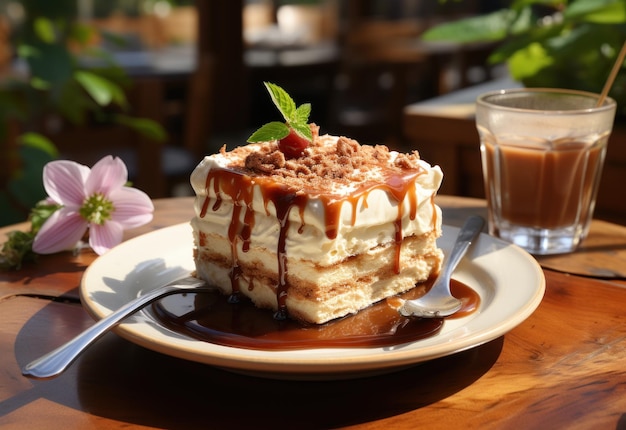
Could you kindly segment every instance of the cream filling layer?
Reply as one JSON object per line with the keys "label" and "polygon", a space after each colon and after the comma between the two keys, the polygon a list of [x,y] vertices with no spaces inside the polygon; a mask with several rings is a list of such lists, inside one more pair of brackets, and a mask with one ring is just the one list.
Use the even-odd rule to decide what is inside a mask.
{"label": "cream filling layer", "polygon": [[[356,312],[384,298],[410,290],[439,270],[443,255],[436,245],[434,236],[408,239],[400,255],[402,270],[396,274],[392,268],[395,257],[395,246],[377,247],[373,252],[361,255],[334,266],[321,267],[310,261],[289,260],[290,288],[286,303],[290,316],[305,321],[318,324]],[[244,260],[240,261],[243,273],[240,283],[240,292],[251,299],[257,307],[277,310],[275,256],[270,250],[251,249]],[[198,248],[196,259],[198,274],[204,279],[217,286],[226,294],[231,294],[231,269],[227,261],[229,257],[229,247],[225,240],[215,237],[210,237],[207,246]]]}

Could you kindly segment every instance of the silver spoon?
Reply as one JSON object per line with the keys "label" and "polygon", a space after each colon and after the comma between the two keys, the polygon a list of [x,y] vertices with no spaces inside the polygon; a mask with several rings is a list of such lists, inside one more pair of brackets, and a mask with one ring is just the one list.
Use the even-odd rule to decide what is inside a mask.
{"label": "silver spoon", "polygon": [[461,308],[462,302],[451,294],[450,287],[451,276],[456,267],[463,257],[471,244],[478,236],[483,228],[485,222],[483,218],[479,216],[472,216],[465,223],[459,232],[453,248],[448,258],[444,263],[439,276],[429,291],[423,296],[417,299],[411,300],[402,300],[402,303],[398,310],[403,316],[413,316],[427,318],[435,318],[448,316],[453,314]]}
{"label": "silver spoon", "polygon": [[205,282],[197,278],[190,276],[143,294],[102,319],[67,343],[26,365],[21,371],[24,376],[40,379],[53,378],[62,373],[89,346],[124,319],[157,300],[173,294],[185,292],[203,292],[214,291],[215,287],[208,286]]}

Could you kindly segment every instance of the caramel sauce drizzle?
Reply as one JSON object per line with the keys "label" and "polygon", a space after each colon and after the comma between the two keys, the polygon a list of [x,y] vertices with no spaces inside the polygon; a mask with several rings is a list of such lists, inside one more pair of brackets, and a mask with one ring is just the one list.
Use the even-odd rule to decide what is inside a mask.
{"label": "caramel sauce drizzle", "polygon": [[[292,320],[277,320],[270,317],[265,309],[260,309],[244,298],[238,304],[233,304],[217,293],[189,294],[170,296],[151,305],[158,319],[173,330],[199,340],[232,347],[262,350],[292,350],[316,348],[361,348],[394,346],[436,335],[443,326],[443,318],[407,318],[398,313],[392,302],[400,299],[393,297],[375,304],[354,315],[338,319],[319,325],[311,325]],[[451,285],[452,293],[463,302],[463,307],[454,315],[446,318],[461,318],[476,311],[480,304],[480,296],[468,286],[453,279]],[[413,299],[421,296],[429,289],[432,279],[400,296],[405,299]]]}
{"label": "caramel sauce drizzle", "polygon": [[[205,187],[208,191],[212,185],[216,197],[210,210],[217,211],[222,205],[222,193],[229,196],[233,202],[233,211],[227,234],[231,244],[231,271],[230,276],[233,295],[232,300],[236,302],[236,296],[240,290],[240,279],[244,274],[239,266],[238,243],[242,242],[242,252],[248,252],[250,248],[250,239],[255,220],[252,205],[254,186],[259,186],[267,214],[269,202],[273,203],[280,228],[277,246],[278,272],[276,291],[278,310],[274,316],[278,319],[284,319],[287,315],[286,301],[289,287],[286,245],[287,235],[290,225],[289,215],[293,207],[298,208],[301,222],[297,232],[301,234],[305,225],[304,215],[309,193],[304,190],[296,191],[292,188],[272,181],[271,177],[254,177],[240,171],[221,169],[213,169],[207,175]],[[383,189],[396,202],[398,211],[395,223],[395,237],[396,251],[394,271],[400,273],[400,252],[403,239],[402,228],[402,220],[404,216],[404,201],[408,196],[410,220],[414,220],[417,214],[418,206],[415,178],[426,171],[422,169],[399,172],[390,169],[387,176],[383,182],[372,181],[364,184],[348,197],[330,194],[318,195],[324,206],[325,218],[325,235],[332,240],[337,238],[342,207],[346,201],[352,208],[352,226],[356,223],[358,205],[360,201],[367,208],[367,198],[370,192],[376,189]],[[200,218],[204,217],[209,209],[211,198],[207,195],[201,209]],[[432,221],[435,226],[436,213]],[[313,195],[317,193],[311,189]]]}

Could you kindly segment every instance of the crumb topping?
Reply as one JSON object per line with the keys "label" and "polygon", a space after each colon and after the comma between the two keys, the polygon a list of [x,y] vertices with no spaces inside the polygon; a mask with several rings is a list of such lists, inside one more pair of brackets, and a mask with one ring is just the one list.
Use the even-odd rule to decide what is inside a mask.
{"label": "crumb topping", "polygon": [[[243,165],[244,172],[254,177],[265,176],[270,177],[274,180],[299,189],[314,188],[321,190],[330,190],[340,185],[346,185],[357,182],[363,182],[371,179],[373,171],[393,173],[399,173],[421,169],[418,163],[420,158],[417,150],[410,153],[392,153],[387,146],[381,145],[372,146],[359,144],[356,140],[345,137],[319,136],[317,127],[312,125],[313,141],[300,157],[287,160],[275,141],[262,143],[252,149],[251,145],[237,147],[227,154],[224,147],[220,152],[233,160],[244,160]],[[229,168],[242,170],[241,161],[233,161]]]}

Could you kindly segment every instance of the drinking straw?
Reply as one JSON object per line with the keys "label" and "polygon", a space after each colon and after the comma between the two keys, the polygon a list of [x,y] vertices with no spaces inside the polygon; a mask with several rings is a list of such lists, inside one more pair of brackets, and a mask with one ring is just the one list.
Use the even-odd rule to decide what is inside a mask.
{"label": "drinking straw", "polygon": [[622,47],[614,64],[610,74],[605,84],[601,94],[597,102],[598,107],[602,105],[610,90],[619,71],[623,64],[626,53],[626,40]]}

